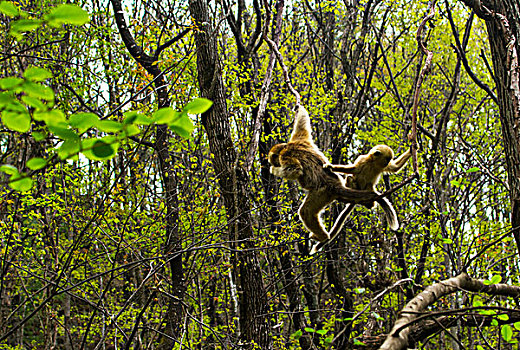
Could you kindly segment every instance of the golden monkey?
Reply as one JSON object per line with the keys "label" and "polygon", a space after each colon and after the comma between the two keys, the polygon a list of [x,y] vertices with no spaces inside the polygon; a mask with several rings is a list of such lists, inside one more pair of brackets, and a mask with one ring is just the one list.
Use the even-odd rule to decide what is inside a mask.
{"label": "golden monkey", "polygon": [[[411,156],[410,150],[408,150],[395,160],[393,158],[394,154],[391,148],[385,145],[377,145],[371,149],[368,154],[359,156],[352,165],[342,165],[324,164],[324,168],[343,173],[349,174],[346,179],[346,186],[359,190],[368,190],[378,194],[376,186],[382,174],[387,173],[396,173],[403,168],[406,163]],[[385,198],[380,198],[377,201],[384,211],[389,227],[393,230],[397,230],[399,225],[396,213],[391,203]],[[332,240],[337,236],[349,214],[354,208],[355,204],[348,204],[338,217],[330,233],[330,240]],[[311,254],[313,254],[324,246],[324,241],[312,247]],[[370,208],[374,208],[375,202],[362,204]]]}
{"label": "golden monkey", "polygon": [[334,200],[350,203],[360,203],[370,206],[378,195],[371,189],[361,191],[345,187],[343,178],[329,169],[323,167],[330,162],[312,141],[310,119],[307,111],[303,106],[299,106],[295,119],[293,130],[289,142],[277,144],[271,148],[268,157],[271,166],[270,170],[272,174],[289,180],[296,180],[308,194],[299,209],[299,216],[304,225],[311,233],[310,238],[322,242],[329,240],[329,235],[321,223],[320,212]]}

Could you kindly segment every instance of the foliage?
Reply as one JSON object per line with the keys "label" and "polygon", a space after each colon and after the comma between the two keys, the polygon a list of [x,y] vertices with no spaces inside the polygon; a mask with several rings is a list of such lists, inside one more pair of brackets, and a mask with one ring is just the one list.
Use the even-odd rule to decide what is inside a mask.
{"label": "foliage", "polygon": [[[138,44],[148,53],[179,35],[179,39],[163,50],[155,63],[164,75],[172,107],[159,109],[152,77],[129,56],[109,8],[92,0],[65,5],[62,0],[47,0],[37,5],[24,1],[0,1],[3,52],[0,82],[0,169],[3,182],[0,188],[0,344],[0,348],[93,348],[102,346],[164,348],[173,299],[181,308],[177,348],[228,349],[241,343],[239,307],[243,288],[237,281],[243,261],[236,260],[237,251],[254,254],[267,292],[266,314],[258,315],[267,323],[274,349],[303,349],[312,342],[317,348],[336,349],[343,340],[346,348],[367,348],[390,330],[398,312],[410,298],[429,285],[464,270],[490,284],[519,284],[517,253],[510,232],[510,203],[498,108],[469,76],[450,45],[454,40],[447,13],[449,7],[461,38],[470,12],[460,4],[438,4],[438,11],[425,36],[434,54],[434,66],[421,87],[418,111],[420,129],[418,161],[420,177],[391,195],[402,227],[398,232],[389,231],[379,209],[356,208],[332,248],[313,257],[306,255],[305,231],[297,215],[303,192],[293,183],[270,177],[265,157],[272,144],[287,141],[292,127],[294,101],[276,64],[255,162],[247,175],[250,222],[254,235],[246,242],[236,242],[236,228],[245,218],[229,217],[214,164],[221,161],[239,177],[251,145],[257,110],[270,52],[265,42],[242,45],[255,35],[256,8],[211,3],[213,35],[218,39],[219,71],[225,82],[224,100],[231,115],[233,146],[240,159],[233,165],[209,152],[207,121],[210,104],[198,86],[195,33],[187,2],[125,2],[125,16]],[[398,1],[384,2],[313,2],[286,7],[279,46],[292,81],[312,117],[315,142],[333,162],[350,163],[377,143],[386,143],[399,155],[409,147],[410,113],[417,74],[424,60],[417,50],[416,30],[425,13],[425,3]],[[461,307],[483,321],[477,332],[463,316],[450,328],[450,334],[470,350],[514,342],[520,333],[514,299],[462,292],[439,300],[431,309],[438,312]],[[474,19],[465,52],[474,73],[488,85],[495,86],[487,61],[489,55],[484,22]],[[455,348],[453,338],[443,330],[416,346],[426,349]],[[410,164],[403,172],[381,181],[380,191],[398,184],[413,173]],[[329,228],[343,205],[337,204],[327,209],[322,219]],[[167,160],[158,151],[162,129],[167,129]],[[175,281],[173,260],[181,258],[182,275]]]}

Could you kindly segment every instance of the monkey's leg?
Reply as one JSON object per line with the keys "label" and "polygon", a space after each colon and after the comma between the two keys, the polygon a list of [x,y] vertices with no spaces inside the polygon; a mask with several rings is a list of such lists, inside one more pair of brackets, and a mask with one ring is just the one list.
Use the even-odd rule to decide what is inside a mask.
{"label": "monkey's leg", "polygon": [[320,217],[320,213],[326,205],[328,205],[333,199],[326,190],[315,190],[309,192],[303,203],[299,209],[299,214],[300,218],[307,230],[311,232],[310,238],[322,242],[329,239],[329,235],[322,225]]}
{"label": "monkey's leg", "polygon": [[317,252],[321,250],[325,245],[333,241],[337,237],[348,217],[354,208],[356,204],[349,203],[343,210],[338,217],[335,222],[330,232],[329,236],[330,236],[329,240],[315,244],[310,251],[310,256]]}
{"label": "monkey's leg", "polygon": [[397,215],[393,206],[388,200],[388,199],[383,197],[383,198],[377,200],[378,204],[380,205],[384,212],[389,226],[391,230],[395,230],[394,231],[399,229],[399,223],[397,217]]}

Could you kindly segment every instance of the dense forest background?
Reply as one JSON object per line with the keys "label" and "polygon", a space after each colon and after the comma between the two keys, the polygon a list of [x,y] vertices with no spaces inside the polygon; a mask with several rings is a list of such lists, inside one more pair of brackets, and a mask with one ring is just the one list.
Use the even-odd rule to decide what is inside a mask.
{"label": "dense forest background", "polygon": [[[520,232],[519,67],[520,2],[516,1],[402,1],[363,0],[286,2],[282,0],[189,1],[88,0],[65,6],[61,0],[0,2],[0,117],[0,349],[231,349],[238,348],[279,349],[517,349],[520,336]],[[399,155],[416,143],[418,176],[414,177],[412,161],[399,174],[383,177],[378,190],[395,189],[389,197],[402,224],[398,232],[389,230],[380,209],[355,208],[338,239],[316,255],[309,256],[308,234],[296,214],[304,193],[296,183],[271,176],[266,156],[273,144],[288,141],[294,117],[295,97],[288,87],[294,87],[311,116],[314,140],[333,163],[349,164],[376,144],[387,144]],[[322,214],[328,229],[345,204],[333,204]]]}

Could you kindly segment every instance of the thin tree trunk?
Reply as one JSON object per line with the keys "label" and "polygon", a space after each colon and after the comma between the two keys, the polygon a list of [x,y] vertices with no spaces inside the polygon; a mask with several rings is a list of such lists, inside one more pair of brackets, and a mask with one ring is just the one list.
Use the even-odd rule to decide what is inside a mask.
{"label": "thin tree trunk", "polygon": [[213,101],[213,107],[202,115],[202,123],[206,130],[208,137],[210,150],[214,156],[212,160],[219,183],[228,218],[229,228],[229,240],[235,244],[235,265],[237,269],[235,273],[238,290],[240,313],[239,325],[240,329],[240,338],[243,343],[250,344],[255,343],[263,349],[269,348],[270,344],[267,297],[256,252],[252,248],[253,231],[249,208],[247,188],[249,180],[247,174],[238,163],[236,150],[232,141],[224,86],[220,70],[214,29],[211,25],[207,4],[204,0],[189,0],[189,7],[198,29],[195,35],[197,50],[197,65],[199,85],[202,96]]}

